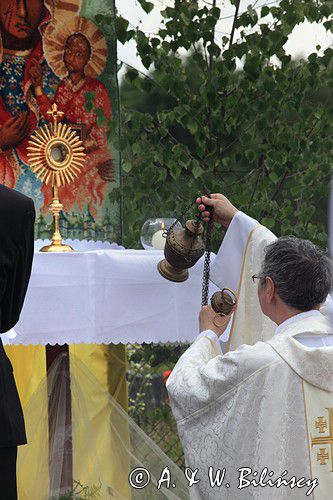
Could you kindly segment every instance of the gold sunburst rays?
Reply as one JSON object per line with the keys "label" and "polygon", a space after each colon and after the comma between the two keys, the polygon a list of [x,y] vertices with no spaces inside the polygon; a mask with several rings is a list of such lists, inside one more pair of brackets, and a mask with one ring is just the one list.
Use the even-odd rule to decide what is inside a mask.
{"label": "gold sunburst rays", "polygon": [[77,133],[72,130],[70,126],[60,123],[54,123],[53,125],[40,127],[32,136],[29,142],[28,153],[30,168],[41,181],[47,185],[60,187],[73,181],[79,174],[85,160],[84,146]]}
{"label": "gold sunburst rays", "polygon": [[47,113],[53,120],[53,124],[45,125],[37,129],[32,135],[27,148],[28,161],[31,169],[40,180],[46,185],[51,184],[53,196],[53,200],[49,208],[53,216],[53,223],[54,229],[51,244],[43,247],[41,252],[69,252],[74,250],[69,245],[63,244],[59,224],[59,215],[63,208],[62,204],[59,200],[58,188],[75,180],[83,166],[86,157],[84,145],[76,131],[72,129],[69,125],[60,122],[64,115],[63,111],[58,111],[55,102]]}

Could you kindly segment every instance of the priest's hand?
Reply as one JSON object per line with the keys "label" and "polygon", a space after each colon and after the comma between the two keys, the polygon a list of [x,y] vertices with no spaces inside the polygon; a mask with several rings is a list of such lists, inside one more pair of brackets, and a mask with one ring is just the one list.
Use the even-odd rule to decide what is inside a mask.
{"label": "priest's hand", "polygon": [[196,200],[197,205],[202,217],[204,221],[209,222],[210,213],[206,207],[210,206],[214,208],[214,218],[213,220],[219,223],[226,228],[229,226],[235,214],[237,213],[238,209],[232,205],[232,204],[223,194],[211,194],[211,199],[205,196],[199,197]]}
{"label": "priest's hand", "polygon": [[222,335],[226,329],[231,317],[231,313],[227,316],[223,316],[216,313],[210,305],[202,306],[199,316],[199,325],[200,333],[206,330],[212,330],[218,337]]}

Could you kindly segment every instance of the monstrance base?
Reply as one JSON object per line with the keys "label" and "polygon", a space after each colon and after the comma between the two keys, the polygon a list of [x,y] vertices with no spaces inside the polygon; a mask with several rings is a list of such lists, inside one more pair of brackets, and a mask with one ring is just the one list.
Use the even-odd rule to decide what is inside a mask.
{"label": "monstrance base", "polygon": [[75,250],[71,247],[71,246],[63,244],[59,244],[55,245],[56,244],[52,244],[45,246],[40,249],[40,252],[50,253],[61,252],[71,252]]}
{"label": "monstrance base", "polygon": [[171,281],[176,282],[183,282],[187,280],[189,275],[188,271],[185,269],[178,269],[172,266],[164,259],[165,260],[163,260],[159,262],[157,267],[160,274],[165,278]]}

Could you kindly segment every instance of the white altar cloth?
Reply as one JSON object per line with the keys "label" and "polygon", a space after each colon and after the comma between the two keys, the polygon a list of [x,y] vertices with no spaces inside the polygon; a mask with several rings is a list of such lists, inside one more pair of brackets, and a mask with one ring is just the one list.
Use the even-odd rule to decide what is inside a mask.
{"label": "white altar cloth", "polygon": [[[3,342],[12,345],[82,343],[109,343],[192,342],[198,334],[198,315],[201,304],[201,289],[203,265],[203,257],[190,271],[190,277],[186,282],[177,284],[168,281],[159,275],[156,265],[163,257],[163,251],[129,250],[119,248],[109,249],[103,244],[104,248],[82,252],[64,253],[35,253],[31,280],[20,320],[13,331],[2,336]],[[210,287],[211,296],[217,289],[211,282]]]}

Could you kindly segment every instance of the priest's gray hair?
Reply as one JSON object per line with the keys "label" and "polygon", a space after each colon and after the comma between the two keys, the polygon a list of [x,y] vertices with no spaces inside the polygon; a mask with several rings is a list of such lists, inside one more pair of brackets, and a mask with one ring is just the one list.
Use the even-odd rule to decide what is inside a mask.
{"label": "priest's gray hair", "polygon": [[274,281],[277,293],[282,300],[289,306],[304,311],[310,310],[324,302],[332,288],[333,282],[333,269],[331,261],[322,250],[310,241],[290,236],[286,236],[278,239],[265,248],[265,255],[261,273],[263,277],[260,281],[262,287],[265,282],[265,277],[269,276]]}

